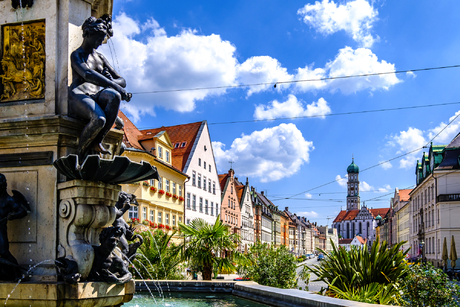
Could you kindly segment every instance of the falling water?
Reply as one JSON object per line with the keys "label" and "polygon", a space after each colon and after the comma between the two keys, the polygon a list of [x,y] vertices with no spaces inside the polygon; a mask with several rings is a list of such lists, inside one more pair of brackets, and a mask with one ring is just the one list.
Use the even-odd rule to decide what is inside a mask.
{"label": "falling water", "polygon": [[149,287],[145,281],[145,280],[138,270],[137,270],[136,266],[132,263],[128,257],[122,253],[121,254],[132,266],[137,273],[141,278],[144,284],[147,288],[152,298],[154,299],[155,303],[157,303],[155,298]]}
{"label": "falling water", "polygon": [[156,282],[154,281],[159,279],[156,270],[154,270],[153,266],[149,259],[144,255],[140,253],[137,255],[141,255],[149,264],[152,269],[152,271],[155,271],[156,278],[154,279],[152,275],[150,274],[148,270],[145,266],[140,260],[136,259],[138,263],[142,265],[142,266],[146,271],[149,275],[158,291],[160,295],[163,299],[164,301],[164,294],[161,285],[159,287]]}
{"label": "falling water", "polygon": [[[167,277],[166,269],[165,267],[162,258],[161,253],[156,240],[155,238],[156,237],[152,235],[153,240],[157,249],[158,254],[159,256],[160,262],[162,266],[164,271],[165,271],[165,280]],[[171,294],[169,284],[167,280],[166,279],[167,290],[168,289],[169,296],[171,299]]]}
{"label": "falling water", "polygon": [[[6,305],[8,300],[18,286],[25,277],[27,276],[31,277],[32,276],[28,274],[33,270],[33,269],[46,262],[50,262],[50,261],[54,262],[55,261],[51,259],[49,260],[44,260],[29,268],[29,270],[24,274],[22,278],[19,279],[19,280],[12,290],[10,294],[8,294],[4,304]],[[31,261],[33,260],[31,259],[30,259]]]}

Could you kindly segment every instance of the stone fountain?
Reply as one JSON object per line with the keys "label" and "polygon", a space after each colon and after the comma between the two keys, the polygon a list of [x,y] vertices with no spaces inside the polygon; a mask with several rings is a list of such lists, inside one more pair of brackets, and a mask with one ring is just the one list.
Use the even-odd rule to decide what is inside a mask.
{"label": "stone fountain", "polygon": [[[110,66],[97,74],[91,85],[81,67],[85,65],[85,57],[112,35],[111,19],[113,0],[50,0],[18,1],[0,0],[0,61],[0,173],[5,176],[8,190],[0,198],[0,227],[8,225],[6,245],[8,253],[0,252],[0,271],[11,269],[15,272],[22,272],[0,280],[0,300],[7,301],[7,306],[118,306],[132,298],[135,286],[124,269],[122,256],[113,251],[126,229],[111,226],[127,207],[120,203],[120,184],[158,178],[156,169],[146,163],[134,163],[121,156],[123,132],[110,128],[120,124],[116,119],[120,100],[130,101],[131,95],[124,90],[126,83]],[[14,215],[2,216],[2,207],[15,205]],[[101,107],[85,110],[87,99],[91,99]],[[122,272],[113,272],[116,263]],[[14,256],[8,261],[9,253]]]}

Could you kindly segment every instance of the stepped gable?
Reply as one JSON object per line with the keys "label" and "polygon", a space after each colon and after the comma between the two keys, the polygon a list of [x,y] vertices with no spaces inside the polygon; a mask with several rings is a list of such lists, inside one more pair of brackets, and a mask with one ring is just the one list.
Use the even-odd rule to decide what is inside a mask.
{"label": "stepped gable", "polygon": [[124,126],[122,130],[124,131],[123,142],[128,148],[133,148],[141,150],[145,150],[144,149],[141,145],[138,140],[138,137],[142,135],[142,134],[138,129],[121,110],[120,112],[119,110],[118,115],[123,121],[124,122]]}
{"label": "stepped gable", "polygon": [[199,131],[204,122],[196,122],[194,123],[172,126],[167,127],[163,126],[159,128],[151,129],[141,130],[142,135],[137,139],[140,141],[150,139],[158,133],[162,131],[166,131],[174,147],[172,151],[172,164],[178,168],[182,171],[184,170],[187,161],[191,152]]}
{"label": "stepped gable", "polygon": [[351,210],[343,210],[340,212],[339,213],[333,222],[333,223],[340,222],[347,220],[354,220],[359,213],[361,211],[358,209],[355,209]]}

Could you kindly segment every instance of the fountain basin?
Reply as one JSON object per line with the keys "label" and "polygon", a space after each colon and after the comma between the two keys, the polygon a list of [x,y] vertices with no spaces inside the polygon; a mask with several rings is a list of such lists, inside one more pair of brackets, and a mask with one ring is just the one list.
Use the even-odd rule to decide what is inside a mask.
{"label": "fountain basin", "polygon": [[0,283],[0,302],[7,302],[4,305],[13,307],[18,306],[51,307],[55,306],[66,307],[105,307],[118,306],[119,304],[127,302],[131,300],[135,291],[134,281],[131,281],[125,284],[118,285],[101,282],[84,282],[75,284],[55,283],[33,283],[23,282],[17,285],[17,283]]}

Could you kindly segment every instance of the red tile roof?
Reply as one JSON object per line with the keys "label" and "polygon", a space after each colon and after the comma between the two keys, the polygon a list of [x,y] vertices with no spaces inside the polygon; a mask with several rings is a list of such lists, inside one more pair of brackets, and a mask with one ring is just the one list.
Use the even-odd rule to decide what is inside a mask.
{"label": "red tile roof", "polygon": [[339,244],[349,244],[351,243],[353,239],[339,239]]}
{"label": "red tile roof", "polygon": [[352,210],[348,210],[350,211],[343,210],[339,212],[339,213],[333,222],[335,223],[337,222],[341,222],[345,220],[353,220],[358,214],[360,210],[356,209]]}
{"label": "red tile roof", "polygon": [[123,142],[128,148],[133,148],[137,149],[144,150],[143,148],[138,141],[138,137],[142,135],[142,134],[138,129],[129,119],[122,111],[119,111],[118,116],[123,120],[124,124],[124,126],[122,130],[124,131]]}
{"label": "red tile roof", "polygon": [[387,215],[390,209],[391,208],[379,208],[375,209],[369,209],[369,210],[374,218],[375,218],[379,215],[383,218]]}
{"label": "red tile roof", "polygon": [[244,187],[246,186],[242,185],[237,185],[236,188],[236,190],[238,198],[238,202],[241,203],[243,198]]}
{"label": "red tile roof", "polygon": [[219,174],[218,176],[221,189],[222,194],[224,195],[225,193],[224,189],[228,179],[229,175],[228,173],[226,174]]}
{"label": "red tile roof", "polygon": [[410,196],[409,193],[413,190],[411,189],[402,189],[398,191],[400,192],[399,193],[400,201],[409,201]]}
{"label": "red tile roof", "polygon": [[362,244],[366,244],[367,240],[367,239],[362,238],[362,237],[357,235],[355,238]]}
{"label": "red tile roof", "polygon": [[[162,131],[167,131],[174,148],[176,143],[180,143],[179,147],[173,149],[172,154],[172,164],[183,171],[192,149],[200,128],[203,122],[197,122],[193,123],[173,126],[165,127],[164,126],[159,128],[143,130],[141,131],[142,135],[137,139],[140,141],[150,139],[158,133]],[[183,148],[182,145],[185,141],[185,145]]]}

